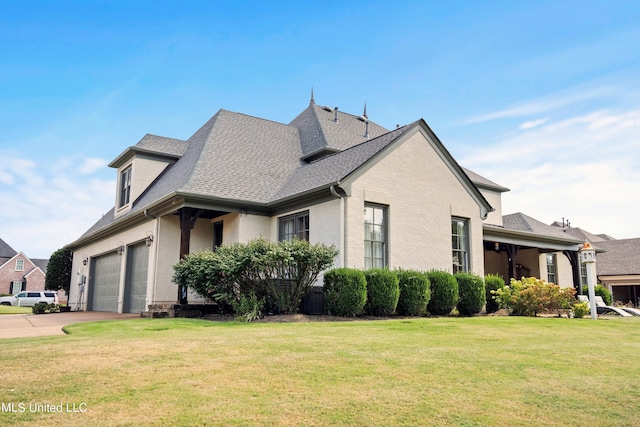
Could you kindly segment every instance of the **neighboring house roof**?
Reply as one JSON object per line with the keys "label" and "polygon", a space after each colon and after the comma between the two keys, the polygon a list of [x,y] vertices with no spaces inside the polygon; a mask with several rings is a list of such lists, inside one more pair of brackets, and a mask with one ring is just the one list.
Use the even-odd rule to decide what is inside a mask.
{"label": "neighboring house roof", "polygon": [[46,274],[49,259],[31,259],[31,260],[42,272]]}
{"label": "neighboring house roof", "polygon": [[117,216],[113,208],[90,228],[79,240],[135,215],[139,217],[150,208],[175,197],[203,201],[224,211],[224,206],[246,207],[267,210],[297,198],[329,189],[362,168],[405,134],[421,131],[482,208],[482,213],[493,210],[465,172],[457,163],[423,120],[389,131],[365,118],[338,112],[338,122],[335,121],[335,110],[317,106],[312,100],[309,106],[288,125],[221,109],[186,141],[147,135],[134,147],[130,147],[111,163],[112,167],[121,167],[136,153],[155,153],[176,158],[133,203],[129,211]]}
{"label": "neighboring house roof", "polygon": [[0,265],[5,264],[3,263],[7,261],[17,254],[17,252],[4,241],[5,240],[0,239]]}
{"label": "neighboring house roof", "polygon": [[596,266],[598,275],[640,275],[640,238],[634,238],[630,239],[624,239],[598,242],[597,247],[605,251],[597,254]]}
{"label": "neighboring house roof", "polygon": [[615,240],[609,236],[605,235],[596,235],[589,232],[578,227],[572,227],[562,226],[562,223],[556,222],[552,223],[551,226],[556,228],[575,238],[580,239],[584,242],[588,241],[591,243],[596,243],[609,240]]}

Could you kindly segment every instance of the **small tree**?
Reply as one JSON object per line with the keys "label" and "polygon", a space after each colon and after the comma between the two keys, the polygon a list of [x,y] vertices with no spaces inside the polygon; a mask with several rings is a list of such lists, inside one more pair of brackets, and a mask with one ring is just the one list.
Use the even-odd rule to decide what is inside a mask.
{"label": "small tree", "polygon": [[67,298],[67,306],[71,282],[73,253],[71,249],[67,248],[61,248],[54,252],[51,256],[48,263],[45,279],[45,289],[56,291],[63,290]]}
{"label": "small tree", "polygon": [[219,246],[215,252],[207,251],[197,254],[190,254],[178,264],[174,265],[174,282],[179,285],[187,285],[200,295],[233,304],[240,301],[240,296],[250,297],[253,291],[257,302],[264,297],[274,310],[279,313],[292,313],[297,311],[303,297],[315,283],[320,272],[331,266],[337,254],[335,247],[322,244],[311,244],[307,241],[296,240],[275,243],[261,238],[243,244],[239,243]]}

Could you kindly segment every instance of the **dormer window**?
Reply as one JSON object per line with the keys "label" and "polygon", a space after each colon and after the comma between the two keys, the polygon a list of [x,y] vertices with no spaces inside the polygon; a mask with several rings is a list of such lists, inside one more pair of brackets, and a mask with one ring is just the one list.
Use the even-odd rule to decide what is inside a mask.
{"label": "dormer window", "polygon": [[131,174],[132,170],[131,165],[121,172],[120,177],[120,188],[119,207],[122,207],[126,205],[130,202],[131,182]]}

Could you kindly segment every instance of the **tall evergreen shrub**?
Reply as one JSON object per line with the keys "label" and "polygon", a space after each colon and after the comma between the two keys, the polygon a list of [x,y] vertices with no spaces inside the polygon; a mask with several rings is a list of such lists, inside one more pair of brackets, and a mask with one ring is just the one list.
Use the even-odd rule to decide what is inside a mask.
{"label": "tall evergreen shrub", "polygon": [[397,308],[398,314],[409,316],[417,316],[422,315],[425,311],[431,295],[429,279],[427,273],[413,270],[396,270],[399,282],[400,293]]}
{"label": "tall evergreen shrub", "polygon": [[332,315],[341,316],[354,316],[361,313],[367,300],[367,289],[365,275],[363,271],[349,268],[338,268],[325,272],[323,292],[325,293],[325,306],[328,313]]}
{"label": "tall evergreen shrub", "polygon": [[486,297],[484,280],[480,277],[469,273],[458,273],[454,276],[458,284],[459,298],[457,305],[460,315],[469,316],[480,313],[485,303]]}
{"label": "tall evergreen shrub", "polygon": [[427,306],[427,310],[434,315],[448,315],[455,307],[458,301],[458,285],[456,280],[452,274],[444,271],[433,270],[428,272],[429,282],[430,280],[431,297]]}
{"label": "tall evergreen shrub", "polygon": [[499,303],[495,299],[495,294],[491,291],[496,291],[503,288],[505,285],[505,283],[501,276],[495,275],[486,275],[485,278],[486,300],[486,313],[492,313],[498,311],[500,307]]}
{"label": "tall evergreen shrub", "polygon": [[376,316],[387,316],[394,313],[398,304],[399,294],[399,283],[398,278],[395,272],[385,269],[372,269],[365,272],[367,286],[367,302],[365,306],[365,311],[369,314]]}

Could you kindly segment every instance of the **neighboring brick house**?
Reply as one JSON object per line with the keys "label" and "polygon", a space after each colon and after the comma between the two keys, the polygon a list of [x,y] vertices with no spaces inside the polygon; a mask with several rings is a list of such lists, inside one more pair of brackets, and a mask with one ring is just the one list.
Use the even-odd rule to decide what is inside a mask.
{"label": "neighboring brick house", "polygon": [[44,289],[47,264],[49,260],[43,259],[31,259],[22,252],[17,252],[0,238],[0,294],[15,294],[22,291],[29,290],[40,290]]}

